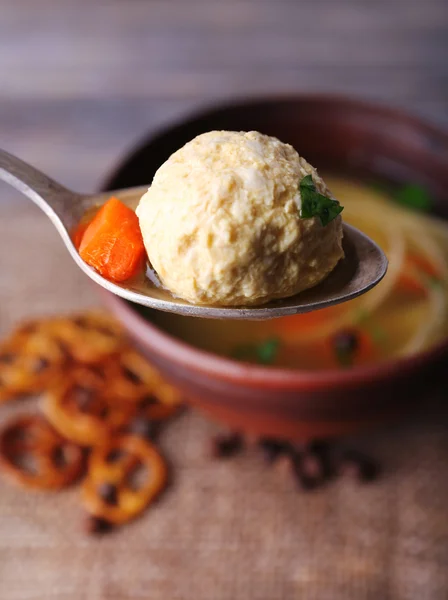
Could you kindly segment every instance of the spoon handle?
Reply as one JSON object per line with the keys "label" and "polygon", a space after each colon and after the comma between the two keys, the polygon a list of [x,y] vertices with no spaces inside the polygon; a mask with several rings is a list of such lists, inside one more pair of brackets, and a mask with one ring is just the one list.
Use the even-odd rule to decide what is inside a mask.
{"label": "spoon handle", "polygon": [[55,216],[59,217],[62,222],[71,221],[73,212],[74,205],[73,200],[77,198],[81,199],[81,196],[67,189],[40,171],[18,158],[1,149],[0,152],[0,179],[8,183],[20,192],[28,197],[36,204],[53,220]]}

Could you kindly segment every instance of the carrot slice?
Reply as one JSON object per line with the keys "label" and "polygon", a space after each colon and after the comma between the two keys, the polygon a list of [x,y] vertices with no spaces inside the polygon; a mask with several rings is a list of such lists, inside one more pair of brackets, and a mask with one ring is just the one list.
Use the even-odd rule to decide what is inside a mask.
{"label": "carrot slice", "polygon": [[422,281],[413,275],[412,272],[406,272],[404,271],[399,274],[397,281],[397,290],[414,295],[421,296],[426,296],[428,292],[427,288],[422,282]]}
{"label": "carrot slice", "polygon": [[406,262],[408,262],[415,267],[424,273],[431,277],[441,278],[442,274],[436,266],[426,257],[421,254],[418,254],[413,252],[409,252],[406,258]]}
{"label": "carrot slice", "polygon": [[428,278],[441,278],[441,274],[433,264],[425,257],[411,252],[405,258],[403,268],[397,280],[397,288],[405,292],[420,296],[425,296],[428,292],[428,288],[421,276]]}
{"label": "carrot slice", "polygon": [[365,364],[373,361],[377,350],[374,342],[371,335],[367,332],[360,330],[359,333],[359,348],[355,355],[354,360],[354,364]]}
{"label": "carrot slice", "polygon": [[80,256],[85,262],[93,267],[104,277],[110,280],[118,282],[124,281],[137,274],[142,265],[145,250],[137,216],[133,211],[116,198],[112,197],[98,212],[86,229],[82,238],[79,248]]}

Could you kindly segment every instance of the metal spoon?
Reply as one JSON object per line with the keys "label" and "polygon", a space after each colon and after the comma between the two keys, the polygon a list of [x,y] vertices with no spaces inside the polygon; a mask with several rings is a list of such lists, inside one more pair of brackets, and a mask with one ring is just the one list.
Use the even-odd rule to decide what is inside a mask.
{"label": "metal spoon", "polygon": [[112,194],[133,208],[148,186],[90,195],[79,194],[69,190],[28,164],[0,149],[0,177],[32,200],[52,221],[75,262],[91,279],[111,292],[133,302],[151,308],[184,315],[209,318],[236,319],[265,319],[306,312],[323,308],[352,299],[366,292],[380,282],[387,270],[387,259],[382,250],[364,234],[344,223],[344,243],[345,257],[321,284],[296,296],[256,307],[219,307],[194,305],[174,297],[167,291],[155,285],[145,286],[145,293],[136,285],[129,283],[125,285],[113,283],[105,279],[81,259],[71,240],[70,233],[89,209],[104,204]]}

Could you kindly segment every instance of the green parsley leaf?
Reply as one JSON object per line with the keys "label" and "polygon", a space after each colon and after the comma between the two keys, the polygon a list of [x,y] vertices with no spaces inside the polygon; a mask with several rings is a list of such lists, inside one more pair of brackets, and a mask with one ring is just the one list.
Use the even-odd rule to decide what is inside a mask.
{"label": "green parsley leaf", "polygon": [[427,212],[431,210],[432,204],[432,200],[427,190],[416,184],[409,184],[404,186],[403,186],[397,190],[394,196],[395,200],[401,204],[420,211]]}
{"label": "green parsley leaf", "polygon": [[301,205],[300,218],[306,218],[319,217],[322,225],[326,226],[342,212],[343,208],[338,201],[327,197],[321,194],[317,191],[311,175],[307,175],[300,180],[299,188],[301,199]]}
{"label": "green parsley leaf", "polygon": [[266,365],[272,364],[276,359],[280,345],[280,340],[277,338],[271,338],[259,344],[250,344],[240,345],[235,348],[231,354],[231,357],[237,360],[248,362],[254,362]]}
{"label": "green parsley leaf", "polygon": [[277,356],[280,345],[280,340],[277,338],[272,338],[267,340],[263,343],[258,346],[256,350],[257,358],[259,363],[264,364],[272,364]]}

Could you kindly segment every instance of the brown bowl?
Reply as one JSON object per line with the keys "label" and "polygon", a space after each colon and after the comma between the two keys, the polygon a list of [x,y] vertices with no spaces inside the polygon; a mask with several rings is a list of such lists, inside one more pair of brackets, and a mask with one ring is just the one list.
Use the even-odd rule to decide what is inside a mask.
{"label": "brown bowl", "polygon": [[[142,350],[168,378],[184,390],[191,403],[233,428],[263,435],[302,438],[344,434],[359,428],[399,414],[408,409],[429,385],[436,382],[442,369],[438,369],[448,351],[448,340],[415,356],[345,371],[336,370],[313,372],[247,365],[200,350],[169,335],[140,315],[135,306],[105,292],[106,303],[121,321]],[[397,183],[417,183],[427,188],[435,199],[435,212],[448,217],[448,134],[402,112],[347,98],[322,96],[299,96],[294,98],[252,101],[225,106],[202,113],[152,137],[131,154],[107,181],[105,190],[149,184],[156,170],[175,150],[200,133],[213,129],[258,130],[290,143],[317,168],[349,172],[353,175],[373,177]]]}

